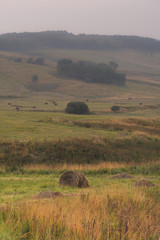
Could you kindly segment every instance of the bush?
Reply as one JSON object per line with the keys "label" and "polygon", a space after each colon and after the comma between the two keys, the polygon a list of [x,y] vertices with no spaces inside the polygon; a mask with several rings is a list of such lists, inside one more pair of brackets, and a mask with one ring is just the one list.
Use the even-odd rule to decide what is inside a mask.
{"label": "bush", "polygon": [[34,60],[33,57],[29,57],[27,60],[27,63],[32,64],[34,64]]}
{"label": "bush", "polygon": [[83,102],[69,102],[65,110],[66,113],[75,114],[85,114],[89,113],[89,109],[87,105],[88,104],[86,104]]}
{"label": "bush", "polygon": [[44,65],[45,63],[44,59],[42,58],[38,58],[34,59],[33,57],[29,57],[27,60],[27,63],[40,65]]}
{"label": "bush", "polygon": [[44,59],[42,58],[36,58],[34,62],[36,64],[40,65],[44,65]]}
{"label": "bush", "polygon": [[33,75],[32,78],[32,82],[34,83],[38,82],[39,78],[38,75]]}
{"label": "bush", "polygon": [[13,60],[16,62],[22,62],[22,58],[18,57]]}
{"label": "bush", "polygon": [[111,107],[111,110],[114,112],[118,112],[120,109],[120,107],[116,105],[115,105]]}

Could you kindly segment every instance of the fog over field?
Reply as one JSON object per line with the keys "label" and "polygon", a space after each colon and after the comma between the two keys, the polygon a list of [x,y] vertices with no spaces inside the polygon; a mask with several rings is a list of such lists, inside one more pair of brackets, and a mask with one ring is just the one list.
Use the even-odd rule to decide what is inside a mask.
{"label": "fog over field", "polygon": [[160,19],[159,11],[160,7],[160,1],[158,0],[109,0],[36,0],[0,0],[1,5],[0,14],[0,23],[1,21],[0,33],[16,32],[56,30],[66,30],[73,33],[99,34],[112,35],[118,34],[123,35],[136,35],[160,39],[159,25]]}

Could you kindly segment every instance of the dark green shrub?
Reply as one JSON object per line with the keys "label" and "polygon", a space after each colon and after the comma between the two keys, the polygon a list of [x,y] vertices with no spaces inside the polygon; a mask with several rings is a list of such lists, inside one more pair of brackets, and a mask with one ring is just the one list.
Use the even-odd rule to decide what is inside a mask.
{"label": "dark green shrub", "polygon": [[82,102],[69,102],[65,110],[66,113],[75,114],[87,114],[89,113],[89,109],[86,103]]}
{"label": "dark green shrub", "polygon": [[111,107],[111,110],[114,112],[118,112],[120,109],[120,107],[116,105],[115,105]]}
{"label": "dark green shrub", "polygon": [[38,75],[33,75],[32,78],[32,82],[34,83],[38,82],[39,78]]}

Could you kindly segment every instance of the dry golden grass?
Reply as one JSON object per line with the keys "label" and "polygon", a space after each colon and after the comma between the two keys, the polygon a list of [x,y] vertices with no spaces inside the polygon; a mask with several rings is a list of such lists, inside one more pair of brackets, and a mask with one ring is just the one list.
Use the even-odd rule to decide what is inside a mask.
{"label": "dry golden grass", "polygon": [[36,200],[24,201],[13,206],[7,206],[3,208],[3,216],[6,216],[3,227],[10,226],[10,230],[14,233],[19,229],[19,236],[15,239],[43,239],[47,240],[58,239],[63,239],[68,240],[72,239],[76,240],[84,239],[93,240],[91,239],[101,240],[110,239],[108,240],[123,239],[129,240],[152,239],[158,240],[160,235],[160,204],[146,195],[147,190],[141,190],[126,186],[124,187],[118,185],[113,188],[109,188],[99,192],[92,191],[83,193],[75,197],[59,198],[52,200]]}
{"label": "dry golden grass", "polygon": [[[97,164],[68,164],[64,163],[64,164],[51,165],[49,166],[45,164],[34,164],[26,165],[23,167],[24,169],[29,171],[33,170],[37,171],[46,170],[57,170],[59,171],[60,169],[63,170],[69,169],[74,171],[74,170],[76,171],[91,170],[91,171],[94,170],[106,169],[106,168],[110,170],[113,169],[120,168],[124,168],[129,167],[133,165],[132,163],[127,163],[109,162],[101,162]],[[1,165],[0,169],[4,169],[3,165],[2,167]]]}

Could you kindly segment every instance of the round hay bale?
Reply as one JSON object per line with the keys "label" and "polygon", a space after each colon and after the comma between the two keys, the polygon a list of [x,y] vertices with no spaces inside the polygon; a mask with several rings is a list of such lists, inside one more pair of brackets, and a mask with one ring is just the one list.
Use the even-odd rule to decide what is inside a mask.
{"label": "round hay bale", "polygon": [[41,192],[34,197],[32,198],[37,199],[51,198],[62,197],[63,195],[63,194],[59,192],[47,191],[43,192]]}
{"label": "round hay bale", "polygon": [[61,176],[59,181],[60,185],[67,186],[73,186],[78,187],[79,181],[79,177],[77,173],[73,171],[68,171],[64,173],[63,172],[62,176]]}
{"label": "round hay bale", "polygon": [[148,187],[153,187],[156,185],[151,182],[143,179],[133,184],[135,186]]}
{"label": "round hay bale", "polygon": [[78,187],[81,187],[79,188],[84,187],[89,187],[89,183],[87,178],[82,174],[78,172],[77,173],[79,177],[79,182]]}
{"label": "round hay bale", "polygon": [[112,176],[112,178],[117,179],[128,179],[135,178],[133,176],[128,174],[128,173],[123,172],[119,174],[117,174]]}
{"label": "round hay bale", "polygon": [[89,185],[88,181],[84,175],[80,173],[73,171],[66,171],[66,172],[61,175],[63,176],[61,176],[59,181],[60,185],[64,186],[68,186],[79,187],[79,188],[84,187],[88,187]]}

